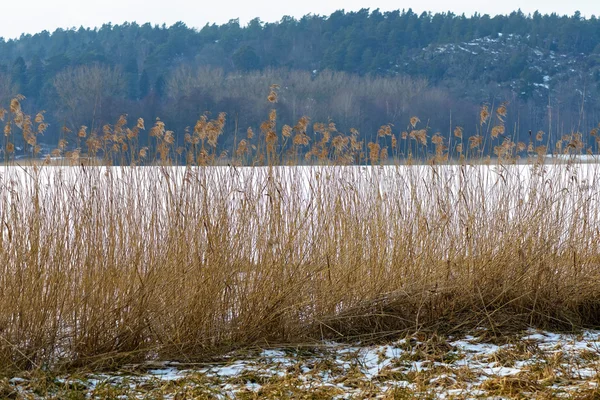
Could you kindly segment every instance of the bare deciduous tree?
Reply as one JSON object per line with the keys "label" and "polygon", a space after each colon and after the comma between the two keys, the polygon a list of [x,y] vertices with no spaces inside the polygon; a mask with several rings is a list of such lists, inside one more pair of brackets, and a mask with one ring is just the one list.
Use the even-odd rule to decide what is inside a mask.
{"label": "bare deciduous tree", "polygon": [[103,107],[106,108],[112,99],[124,96],[125,90],[125,83],[122,72],[117,68],[99,65],[70,68],[58,74],[54,80],[54,86],[59,97],[60,111],[61,116],[73,129],[83,125],[89,126],[93,130],[102,124],[104,118],[114,119],[114,116],[103,115]]}

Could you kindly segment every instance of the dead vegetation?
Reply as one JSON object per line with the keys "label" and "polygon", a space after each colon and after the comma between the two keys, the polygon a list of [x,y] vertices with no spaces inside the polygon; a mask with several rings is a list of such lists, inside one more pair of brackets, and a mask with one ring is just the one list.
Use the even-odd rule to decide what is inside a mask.
{"label": "dead vegetation", "polygon": [[[5,152],[8,165],[0,170],[0,364],[5,372],[48,369],[107,368],[152,359],[191,361],[206,360],[235,349],[319,341],[323,339],[381,341],[402,333],[458,333],[485,326],[493,337],[531,326],[566,329],[598,325],[600,308],[599,169],[596,163],[581,165],[573,160],[546,162],[545,135],[536,135],[529,144],[513,143],[502,128],[506,109],[483,108],[477,133],[468,139],[462,128],[456,128],[451,142],[428,131],[415,116],[406,131],[394,133],[391,126],[382,126],[374,142],[363,144],[358,133],[340,134],[333,123],[314,124],[309,136],[309,118],[302,118],[295,127],[278,126],[276,106],[256,133],[249,129],[234,151],[223,153],[217,146],[227,116],[201,117],[180,144],[160,119],[147,131],[142,119],[129,128],[126,116],[99,132],[67,132],[53,153],[74,167],[51,167],[52,156],[26,167],[11,157],[14,135],[22,134],[34,157],[40,151],[36,137],[46,129],[42,113],[32,119],[23,113],[18,97],[0,114],[5,121]],[[432,339],[420,345],[415,356],[434,362],[443,362],[445,342]],[[570,155],[586,150],[581,133],[564,136],[560,153]],[[521,380],[491,383],[489,389],[501,392],[520,388]],[[269,102],[277,102],[277,87],[271,87]],[[494,161],[485,157],[484,148],[497,153]],[[511,356],[497,354],[508,366]]]}
{"label": "dead vegetation", "polygon": [[[152,398],[324,399],[337,398],[350,399],[375,398],[379,399],[490,398],[500,397],[509,399],[532,398],[548,399],[559,398],[593,398],[597,397],[598,363],[589,359],[591,352],[584,347],[596,347],[600,340],[599,332],[587,332],[585,338],[528,330],[528,336],[518,335],[508,338],[502,346],[485,341],[485,331],[479,330],[480,336],[453,337],[425,336],[420,334],[379,346],[351,345],[331,343],[304,347],[234,352],[229,353],[219,362],[199,364],[167,363],[156,362],[132,365],[107,373],[85,373],[57,376],[41,371],[22,373],[19,378],[5,379],[0,382],[0,392],[4,398],[32,399],[37,398],[60,398],[83,399],[124,398],[129,399]],[[532,354],[522,346],[523,341],[537,349]],[[510,358],[510,367],[503,366],[501,360]],[[423,354],[423,348],[431,349],[428,354]],[[562,351],[552,350],[560,345]]]}

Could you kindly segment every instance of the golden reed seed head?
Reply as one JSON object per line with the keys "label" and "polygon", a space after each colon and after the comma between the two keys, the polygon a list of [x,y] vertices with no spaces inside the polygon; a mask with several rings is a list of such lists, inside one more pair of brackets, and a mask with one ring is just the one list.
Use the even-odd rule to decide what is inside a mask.
{"label": "golden reed seed head", "polygon": [[340,152],[344,150],[347,146],[349,142],[349,138],[344,136],[345,135],[338,135],[333,138],[333,139],[331,143],[333,148],[338,152]]}
{"label": "golden reed seed head", "polygon": [[126,136],[129,140],[133,139],[137,137],[139,133],[139,128],[136,126],[133,130],[128,128],[126,130]]}
{"label": "golden reed seed head", "polygon": [[191,165],[195,163],[195,155],[193,151],[192,150],[188,150],[186,154],[186,163],[189,165]]}
{"label": "golden reed seed head", "polygon": [[507,104],[509,103],[504,102],[497,108],[496,112],[499,117],[506,117],[507,113]]}
{"label": "golden reed seed head", "polygon": [[380,156],[380,160],[382,161],[386,161],[388,157],[388,151],[387,147],[383,147],[385,148],[381,149]]}
{"label": "golden reed seed head", "polygon": [[560,152],[561,151],[563,146],[563,142],[562,140],[558,140],[555,145],[555,149]]}
{"label": "golden reed seed head", "polygon": [[260,129],[261,133],[266,134],[266,132],[270,130],[271,128],[271,123],[268,121],[263,121],[260,126]]}
{"label": "golden reed seed head", "polygon": [[502,146],[506,148],[507,149],[512,149],[516,147],[516,143],[515,143],[509,138],[505,138],[503,141]]}
{"label": "golden reed seed head", "polygon": [[43,122],[44,122],[44,115],[45,111],[40,111],[42,112],[37,113],[34,122],[35,120],[35,123],[39,124]]}
{"label": "golden reed seed head", "polygon": [[14,117],[13,122],[14,120],[15,125],[19,127],[20,128],[22,128],[25,120],[24,115],[20,110],[19,110]]}
{"label": "golden reed seed head", "polygon": [[247,139],[252,139],[254,137],[254,133],[251,127],[250,126],[247,130]]}
{"label": "golden reed seed head", "polygon": [[220,112],[218,115],[217,121],[220,128],[220,129],[224,129],[223,128],[226,122],[226,113],[224,112]]}
{"label": "golden reed seed head", "polygon": [[575,133],[571,135],[571,140],[568,145],[569,148],[572,148],[578,151],[582,150],[584,146],[584,144],[582,140],[582,135],[579,133]]}
{"label": "golden reed seed head", "polygon": [[278,138],[276,132],[272,130],[268,130],[266,134],[266,140],[267,144],[274,144],[277,140]]}
{"label": "golden reed seed head", "polygon": [[491,135],[493,138],[497,138],[500,135],[504,134],[505,130],[505,127],[502,125],[497,125],[492,128]]}
{"label": "golden reed seed head", "polygon": [[271,153],[275,151],[275,147],[277,140],[277,135],[274,131],[270,130],[269,130],[266,135],[267,151]]}
{"label": "golden reed seed head", "polygon": [[293,144],[297,146],[307,146],[309,143],[309,136],[302,132],[295,135],[293,140]]}
{"label": "golden reed seed head", "polygon": [[540,157],[545,155],[547,152],[547,147],[543,145],[541,146],[537,146],[535,149],[535,151]]}
{"label": "golden reed seed head", "polygon": [[218,137],[219,135],[219,131],[215,129],[210,129],[207,133],[207,141],[210,146],[214,148],[217,146]]}
{"label": "golden reed seed head", "polygon": [[31,146],[35,146],[37,143],[36,135],[31,132],[24,132],[23,136],[26,143]]}
{"label": "golden reed seed head", "polygon": [[277,90],[278,90],[280,86],[276,84],[272,84],[270,87],[270,91],[268,96],[267,99],[270,103],[276,103],[278,99],[278,97]]}
{"label": "golden reed seed head", "polygon": [[10,103],[10,112],[12,113],[16,113],[20,111],[21,110],[21,106],[18,98],[13,98]]}
{"label": "golden reed seed head", "polygon": [[482,125],[487,122],[488,119],[490,114],[489,113],[489,109],[487,105],[483,105],[480,111],[480,125]]}
{"label": "golden reed seed head", "polygon": [[127,124],[126,114],[124,114],[120,116],[116,124],[115,123],[115,128],[121,129],[119,128],[121,128]]}
{"label": "golden reed seed head", "polygon": [[457,126],[456,128],[455,126],[454,133],[453,131],[454,136],[458,138],[462,138],[463,136],[463,128],[459,126]]}
{"label": "golden reed seed head", "polygon": [[248,145],[246,140],[241,140],[238,145],[238,147],[236,151],[236,155],[238,156],[242,156],[243,155],[247,152],[248,148]]}
{"label": "golden reed seed head", "polygon": [[88,151],[89,154],[95,154],[102,148],[102,144],[100,140],[96,135],[95,133],[92,133],[89,139],[87,139],[86,144]]}
{"label": "golden reed seed head", "polygon": [[207,123],[207,119],[206,115],[204,115],[200,117],[200,118],[196,123],[194,129],[194,134],[199,136],[204,130]]}
{"label": "golden reed seed head", "polygon": [[376,143],[370,142],[369,142],[367,146],[369,149],[369,157],[372,163],[376,163],[379,161],[380,151],[380,145]]}
{"label": "golden reed seed head", "polygon": [[536,141],[541,141],[543,140],[544,132],[540,130],[540,131],[537,132],[536,137]]}
{"label": "golden reed seed head", "polygon": [[69,158],[71,161],[76,163],[79,160],[80,156],[80,150],[78,149],[76,149],[69,154]]}
{"label": "golden reed seed head", "polygon": [[138,118],[137,123],[137,128],[141,130],[145,130],[144,121],[144,119],[142,118]]}
{"label": "golden reed seed head", "polygon": [[164,141],[169,144],[174,144],[175,139],[173,131],[166,131],[164,138]]}
{"label": "golden reed seed head", "polygon": [[276,103],[277,101],[277,93],[275,91],[271,91],[268,96],[268,98],[267,98],[270,103]]}
{"label": "golden reed seed head", "polygon": [[534,152],[534,148],[533,143],[529,143],[529,145],[527,147],[527,151],[528,153],[532,153]]}
{"label": "golden reed seed head", "polygon": [[414,130],[418,122],[420,122],[420,119],[418,117],[414,116],[410,118],[410,124]]}
{"label": "golden reed seed head", "polygon": [[38,125],[38,134],[43,134],[45,132],[49,125],[47,123],[43,122]]}
{"label": "golden reed seed head", "polygon": [[310,122],[310,120],[308,117],[304,116],[302,116],[294,127],[293,129],[298,132],[306,132],[307,129]]}
{"label": "golden reed seed head", "polygon": [[161,121],[158,118],[153,128],[150,129],[150,131],[149,135],[152,137],[162,138],[164,136],[165,130],[165,124]]}
{"label": "golden reed seed head", "polygon": [[435,146],[435,152],[436,156],[438,159],[439,161],[439,157],[443,155],[444,154],[448,155],[447,154],[448,147],[443,144],[440,144]]}
{"label": "golden reed seed head", "polygon": [[478,148],[483,142],[483,138],[481,135],[477,135],[469,138],[470,147],[471,149]]}
{"label": "golden reed seed head", "polygon": [[287,138],[291,137],[292,131],[292,127],[288,125],[284,125],[282,129],[282,136]]}
{"label": "golden reed seed head", "polygon": [[350,146],[352,151],[360,151],[363,147],[363,141],[359,141],[356,139],[356,135],[352,135],[350,139]]}
{"label": "golden reed seed head", "polygon": [[422,129],[415,132],[415,137],[422,145],[426,146],[427,144],[427,131],[424,129]]}
{"label": "golden reed seed head", "polygon": [[442,153],[444,152],[438,153],[436,151],[436,154],[434,158],[434,161],[438,164],[446,163],[448,161],[449,157],[448,153]]}
{"label": "golden reed seed head", "polygon": [[328,151],[327,147],[323,146],[322,147],[318,154],[318,159],[322,161],[327,159],[329,155],[329,151]]}
{"label": "golden reed seed head", "polygon": [[378,131],[378,137],[380,137],[391,136],[392,132],[391,126],[389,125],[384,125],[380,127]]}
{"label": "golden reed seed head", "polygon": [[103,135],[107,137],[112,136],[112,129],[111,125],[107,124],[106,123],[103,127]]}

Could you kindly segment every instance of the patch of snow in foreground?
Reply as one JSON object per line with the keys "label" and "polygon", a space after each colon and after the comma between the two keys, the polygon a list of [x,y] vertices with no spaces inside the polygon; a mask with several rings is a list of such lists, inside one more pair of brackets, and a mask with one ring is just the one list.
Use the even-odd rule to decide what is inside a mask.
{"label": "patch of snow in foreground", "polygon": [[[327,342],[303,352],[290,349],[267,349],[251,355],[230,354],[224,359],[230,361],[196,368],[175,362],[155,363],[145,373],[131,376],[103,374],[90,375],[86,381],[87,389],[92,391],[102,383],[126,385],[135,391],[137,385],[176,381],[178,386],[186,383],[186,377],[203,376],[217,398],[236,398],[238,394],[252,392],[259,396],[263,387],[273,381],[293,379],[296,387],[309,391],[318,388],[337,391],[331,397],[340,399],[368,396],[380,398],[389,390],[422,390],[423,381],[429,394],[437,398],[470,398],[487,395],[485,383],[491,379],[536,379],[535,371],[548,369],[550,360],[560,360],[558,364],[552,364],[559,381],[545,386],[561,394],[595,386],[587,384],[599,378],[600,361],[600,331],[588,331],[575,335],[551,333],[532,329],[502,345],[485,342],[481,337],[469,336],[425,343],[413,337],[382,345],[352,345]],[[27,386],[27,380],[14,377],[10,382],[14,387]]]}

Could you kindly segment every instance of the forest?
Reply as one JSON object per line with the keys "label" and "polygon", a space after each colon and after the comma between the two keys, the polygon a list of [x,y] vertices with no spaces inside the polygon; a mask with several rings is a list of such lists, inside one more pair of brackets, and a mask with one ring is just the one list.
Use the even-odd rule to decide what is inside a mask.
{"label": "forest", "polygon": [[[478,110],[483,105],[507,104],[506,131],[516,139],[527,140],[530,131],[550,133],[549,141],[558,141],[561,135],[592,130],[600,119],[600,22],[596,17],[584,18],[577,12],[571,16],[514,13],[499,16],[416,13],[409,9],[391,12],[363,9],[357,12],[338,11],[328,16],[307,15],[299,19],[286,16],[276,23],[264,23],[257,17],[244,26],[234,19],[223,25],[208,24],[199,30],[178,22],[172,26],[130,23],[119,25],[106,24],[96,29],[76,28],[22,35],[16,40],[0,40],[0,103],[5,107],[16,94],[24,95],[23,108],[32,114],[44,110],[48,128],[40,142],[54,144],[68,132],[76,132],[84,125],[89,132],[100,132],[105,124],[114,124],[123,114],[153,122],[158,116],[179,141],[200,116],[226,112],[227,120],[221,145],[230,149],[237,135],[249,127],[257,130],[272,106],[265,101],[271,84],[279,85],[278,120],[292,126],[304,115],[314,122],[334,122],[340,131],[357,130],[367,141],[375,137],[381,125],[389,125],[397,136],[408,127],[410,117],[417,116],[429,134],[450,135],[457,125],[463,128],[467,135],[480,133]],[[26,146],[16,143],[17,152]]]}

